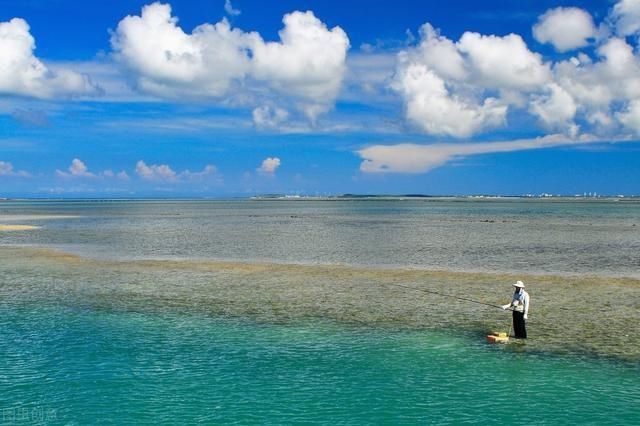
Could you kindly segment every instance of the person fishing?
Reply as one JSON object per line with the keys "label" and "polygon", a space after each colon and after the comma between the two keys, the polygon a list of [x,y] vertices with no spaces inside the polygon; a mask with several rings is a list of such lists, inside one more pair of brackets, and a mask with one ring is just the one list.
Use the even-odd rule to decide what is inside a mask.
{"label": "person fishing", "polygon": [[505,310],[510,308],[513,312],[513,327],[516,339],[517,338],[527,339],[527,335],[525,323],[528,317],[528,314],[530,298],[529,294],[524,290],[525,286],[522,281],[518,281],[514,284],[512,284],[515,288],[511,303],[501,306]]}

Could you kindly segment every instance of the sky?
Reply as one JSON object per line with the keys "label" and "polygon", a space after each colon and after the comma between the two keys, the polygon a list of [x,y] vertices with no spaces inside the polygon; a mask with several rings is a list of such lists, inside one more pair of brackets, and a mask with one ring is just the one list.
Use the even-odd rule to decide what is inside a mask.
{"label": "sky", "polygon": [[0,0],[0,197],[240,197],[267,194],[326,196],[346,193],[369,194],[493,195],[560,194],[640,195],[640,0],[560,1],[535,0],[435,1],[211,0],[161,2],[126,0],[85,4],[68,0]]}

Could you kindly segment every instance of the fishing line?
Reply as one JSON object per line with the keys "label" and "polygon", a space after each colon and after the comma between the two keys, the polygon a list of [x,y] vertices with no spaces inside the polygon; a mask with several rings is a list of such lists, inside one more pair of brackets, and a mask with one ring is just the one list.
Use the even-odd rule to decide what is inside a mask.
{"label": "fishing line", "polygon": [[[464,297],[452,295],[450,294],[438,292],[433,290],[429,290],[408,286],[400,284],[387,283],[387,285],[399,287],[425,293],[434,294],[445,297],[447,297],[483,305],[497,308],[503,310],[502,306],[475,300]],[[507,310],[512,310],[511,308]]]}
{"label": "fishing line", "polygon": [[[433,290],[429,290],[408,286],[400,284],[387,283],[386,285],[399,287],[416,291],[426,293],[435,294],[440,296],[447,297],[470,302],[500,309],[503,309],[501,305],[498,305],[479,301],[459,296],[438,292]],[[556,310],[573,311],[573,309],[564,307],[557,307]],[[508,307],[507,311],[513,311],[514,309]]]}

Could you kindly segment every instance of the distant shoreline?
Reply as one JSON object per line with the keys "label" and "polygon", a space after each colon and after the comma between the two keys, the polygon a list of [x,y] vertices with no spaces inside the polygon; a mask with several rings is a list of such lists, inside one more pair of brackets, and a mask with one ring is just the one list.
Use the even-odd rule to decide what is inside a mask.
{"label": "distant shoreline", "polygon": [[439,195],[417,194],[349,194],[320,196],[308,195],[265,194],[249,196],[211,197],[168,197],[164,198],[152,197],[115,197],[111,198],[79,197],[62,197],[58,198],[42,197],[6,197],[0,198],[0,204],[4,202],[18,202],[22,201],[35,202],[109,202],[136,201],[160,202],[167,201],[236,201],[253,200],[318,201],[359,200],[454,200],[466,201],[483,200],[489,201],[494,200],[501,200],[572,201],[582,201],[586,202],[605,201],[640,201],[640,195],[599,195],[595,196],[573,195],[551,195],[547,194],[539,195]]}

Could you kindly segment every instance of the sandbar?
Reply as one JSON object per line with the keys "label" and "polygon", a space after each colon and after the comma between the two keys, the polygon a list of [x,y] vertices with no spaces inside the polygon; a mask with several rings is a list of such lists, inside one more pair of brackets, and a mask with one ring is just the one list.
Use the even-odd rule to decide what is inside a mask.
{"label": "sandbar", "polygon": [[17,231],[30,230],[39,229],[40,227],[41,226],[27,225],[23,225],[11,224],[13,225],[0,224],[0,231]]}

